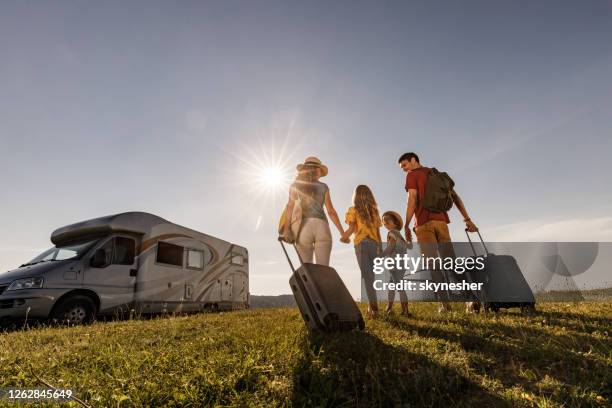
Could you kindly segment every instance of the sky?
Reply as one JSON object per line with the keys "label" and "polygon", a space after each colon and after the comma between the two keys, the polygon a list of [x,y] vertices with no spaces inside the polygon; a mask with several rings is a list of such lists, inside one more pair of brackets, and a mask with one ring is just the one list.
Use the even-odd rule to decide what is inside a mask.
{"label": "sky", "polygon": [[[82,220],[125,211],[146,211],[191,228],[246,246],[250,252],[250,286],[252,294],[289,294],[289,270],[276,239],[277,222],[286,199],[286,191],[261,184],[262,170],[280,166],[293,178],[296,164],[313,154],[331,168],[325,179],[342,220],[357,184],[370,185],[382,210],[405,211],[404,173],[397,166],[397,157],[408,150],[419,153],[422,163],[451,173],[471,216],[489,241],[612,241],[612,163],[612,1],[503,1],[291,2],[263,1],[1,2],[0,15],[0,270],[12,269],[51,245],[48,237],[55,228]],[[359,292],[360,280],[352,246],[339,243],[337,231],[331,261],[354,294]],[[456,240],[463,240],[461,215],[451,210],[451,233]]]}

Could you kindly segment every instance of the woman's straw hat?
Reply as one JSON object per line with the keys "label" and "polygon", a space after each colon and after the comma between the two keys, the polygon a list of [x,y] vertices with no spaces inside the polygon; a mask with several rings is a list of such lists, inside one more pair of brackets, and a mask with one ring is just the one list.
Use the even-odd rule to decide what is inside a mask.
{"label": "woman's straw hat", "polygon": [[298,171],[302,171],[305,167],[309,167],[311,168],[315,167],[321,169],[321,177],[327,176],[328,172],[328,167],[322,164],[321,160],[316,157],[312,156],[311,157],[307,157],[304,161],[304,163],[300,164],[297,165],[297,169]]}
{"label": "woman's straw hat", "polygon": [[399,228],[401,229],[403,226],[403,220],[400,214],[394,211],[387,211],[383,214],[382,218],[389,217],[391,217]]}

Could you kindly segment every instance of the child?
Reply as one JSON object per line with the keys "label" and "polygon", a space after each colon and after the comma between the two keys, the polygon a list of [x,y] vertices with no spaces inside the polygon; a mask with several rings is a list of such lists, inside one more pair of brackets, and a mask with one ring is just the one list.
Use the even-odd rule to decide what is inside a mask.
{"label": "child", "polygon": [[[387,242],[387,246],[381,256],[388,257],[395,257],[396,254],[404,255],[409,247],[408,244],[400,232],[403,226],[403,221],[401,216],[397,213],[393,211],[388,211],[383,214],[382,219],[383,225],[388,229]],[[408,299],[405,291],[399,291],[401,306],[401,316],[409,316],[408,305]],[[403,279],[405,270],[393,268],[389,270],[393,282],[398,283]],[[391,313],[393,304],[395,297],[395,290],[388,290],[388,305],[385,312],[387,314]]]}
{"label": "child", "polygon": [[381,243],[380,231],[381,221],[378,210],[377,204],[370,188],[364,185],[360,185],[356,187],[353,197],[353,206],[348,209],[345,222],[349,225],[348,230],[341,236],[341,241],[345,243],[349,243],[349,237],[354,233],[354,243],[356,256],[364,283],[367,296],[369,302],[368,315],[372,317],[377,317],[378,313],[378,306],[376,292],[373,286],[374,280],[374,274],[373,269],[374,263],[374,259],[380,253]]}

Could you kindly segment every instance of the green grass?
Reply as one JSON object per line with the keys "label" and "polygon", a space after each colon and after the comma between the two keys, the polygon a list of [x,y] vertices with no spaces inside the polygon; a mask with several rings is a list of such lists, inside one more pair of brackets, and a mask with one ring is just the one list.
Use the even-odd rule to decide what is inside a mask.
{"label": "green grass", "polygon": [[411,318],[395,316],[377,320],[366,320],[367,331],[314,336],[308,335],[296,308],[285,308],[128,321],[102,322],[83,327],[59,328],[46,327],[0,333],[0,379],[2,387],[33,387],[38,386],[29,369],[56,386],[75,388],[78,396],[93,406],[375,406],[612,406],[612,343],[609,336],[612,325],[612,303],[540,304],[538,314],[524,315],[514,311],[497,314],[467,315],[459,311],[446,315],[438,315],[434,304],[416,304]]}

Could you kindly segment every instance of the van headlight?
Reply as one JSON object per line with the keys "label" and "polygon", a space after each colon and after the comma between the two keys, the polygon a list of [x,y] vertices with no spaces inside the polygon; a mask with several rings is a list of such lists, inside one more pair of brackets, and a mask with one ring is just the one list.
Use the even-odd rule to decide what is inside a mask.
{"label": "van headlight", "polygon": [[27,289],[38,288],[42,288],[44,280],[43,277],[31,277],[29,278],[19,279],[12,282],[7,289],[7,291]]}

